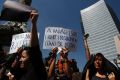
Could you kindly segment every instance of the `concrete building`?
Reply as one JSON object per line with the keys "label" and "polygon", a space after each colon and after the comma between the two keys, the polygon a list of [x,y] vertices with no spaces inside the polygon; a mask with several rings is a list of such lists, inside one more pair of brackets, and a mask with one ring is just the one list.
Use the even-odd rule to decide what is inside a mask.
{"label": "concrete building", "polygon": [[87,34],[89,34],[88,41],[89,51],[90,49],[90,54],[95,54],[99,52],[103,53],[104,56],[111,61],[117,57],[117,53],[115,45],[114,36],[119,34],[120,28],[119,28],[120,26],[119,21],[114,12],[109,6],[109,5],[106,4],[104,0],[101,0],[92,5],[87,8],[84,9],[80,11],[81,15],[81,20],[82,24],[83,34],[89,33]]}

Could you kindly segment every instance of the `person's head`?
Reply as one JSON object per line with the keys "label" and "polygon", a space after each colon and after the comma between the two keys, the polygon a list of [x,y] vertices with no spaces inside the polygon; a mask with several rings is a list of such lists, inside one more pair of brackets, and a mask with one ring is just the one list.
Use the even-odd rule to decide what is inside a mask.
{"label": "person's head", "polygon": [[26,68],[28,64],[29,60],[29,49],[27,47],[23,49],[21,53],[19,61],[20,61],[20,68]]}
{"label": "person's head", "polygon": [[100,69],[102,69],[104,64],[104,59],[105,59],[102,53],[97,53],[94,57],[94,67],[99,70]]}

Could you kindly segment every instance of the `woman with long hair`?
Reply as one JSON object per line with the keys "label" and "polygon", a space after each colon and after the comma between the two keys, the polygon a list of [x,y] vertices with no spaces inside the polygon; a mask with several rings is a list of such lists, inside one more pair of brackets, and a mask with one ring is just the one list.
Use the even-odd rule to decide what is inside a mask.
{"label": "woman with long hair", "polygon": [[115,65],[113,64],[104,57],[102,53],[97,53],[97,54],[93,56],[93,54],[90,59],[85,66],[83,72],[81,80],[120,80],[120,79],[117,74],[117,70],[118,71],[116,67],[117,66],[113,66]]}

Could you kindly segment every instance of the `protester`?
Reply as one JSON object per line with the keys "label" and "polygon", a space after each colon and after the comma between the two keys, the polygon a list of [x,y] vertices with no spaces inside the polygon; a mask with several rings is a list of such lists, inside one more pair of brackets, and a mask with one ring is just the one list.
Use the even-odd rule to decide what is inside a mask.
{"label": "protester", "polygon": [[[44,64],[43,65],[42,54],[39,48],[39,42],[37,32],[37,26],[36,28],[37,24],[38,13],[35,13],[34,11],[32,12],[31,13],[31,17],[30,17],[32,24],[31,36],[30,45],[30,50],[29,48],[30,52],[27,54],[29,54],[29,58],[28,58],[32,64],[33,68],[35,72],[36,79],[29,78],[33,76],[28,76],[29,79],[24,79],[27,80],[47,80],[47,75]],[[23,54],[21,57],[22,58],[23,57],[24,58]],[[27,71],[31,71],[31,67],[30,70]]]}
{"label": "protester", "polygon": [[109,61],[101,54],[103,53],[98,53],[94,56],[91,56],[90,60],[89,60],[84,68],[82,76],[82,79],[80,80],[120,80],[120,79],[117,74],[117,68]]}
{"label": "protester", "polygon": [[55,76],[55,65],[56,59],[56,55],[58,51],[58,48],[56,47],[54,48],[53,48],[51,52],[50,51],[49,56],[44,60],[46,60],[45,64],[46,70],[48,74],[48,80],[54,80]]}
{"label": "protester", "polygon": [[71,80],[72,78],[72,73],[70,67],[70,61],[68,59],[68,54],[69,50],[66,48],[62,48],[62,51],[60,53],[60,58],[57,63],[58,73],[56,77],[57,80]]}
{"label": "protester", "polygon": [[10,72],[13,76],[14,74],[14,79],[19,80],[47,80],[47,75],[45,67],[43,63],[42,56],[42,54],[39,48],[39,42],[37,32],[37,23],[38,13],[37,13],[33,11],[31,12],[31,16],[30,18],[32,23],[31,36],[30,43],[30,47],[22,47],[22,49],[21,49],[17,52],[18,56],[16,56],[16,58],[11,66]]}
{"label": "protester", "polygon": [[[46,69],[48,73],[48,80],[80,80],[81,76],[81,72],[80,74],[78,67],[77,69],[77,61],[76,63],[75,59],[69,60],[68,57],[68,49],[66,48],[54,47],[56,48],[53,48],[51,52],[50,52],[48,57],[44,59],[47,61],[45,61],[46,63],[45,62]],[[59,52],[60,54],[60,59],[57,60],[56,57],[59,58],[57,55]]]}

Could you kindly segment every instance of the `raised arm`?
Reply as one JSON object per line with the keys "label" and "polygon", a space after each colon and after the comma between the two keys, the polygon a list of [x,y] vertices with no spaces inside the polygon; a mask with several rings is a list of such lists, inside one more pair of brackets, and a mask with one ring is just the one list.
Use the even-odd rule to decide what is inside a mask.
{"label": "raised arm", "polygon": [[72,77],[71,70],[70,71],[70,66],[68,58],[68,52],[69,52],[67,48],[64,48],[63,51],[62,57],[64,61],[64,62],[63,66],[64,64],[64,70],[63,68],[64,72],[68,78],[69,79],[73,78]]}
{"label": "raised arm", "polygon": [[31,11],[31,16],[30,17],[32,24],[31,34],[30,47],[34,47],[39,45],[39,42],[37,32],[37,25],[38,13],[37,13],[33,11],[32,13]]}
{"label": "raised arm", "polygon": [[90,80],[89,77],[89,69],[87,69],[86,76],[85,75],[85,80]]}
{"label": "raised arm", "polygon": [[53,61],[51,61],[48,73],[48,79],[50,79],[53,75],[55,72],[55,68],[56,56],[58,49],[56,46],[54,49],[53,47],[51,54],[52,52],[51,56],[51,60]]}
{"label": "raised arm", "polygon": [[89,34],[85,34],[84,37],[84,43],[86,55],[87,60],[91,59],[90,58],[90,52],[88,44],[88,40]]}
{"label": "raised arm", "polygon": [[38,13],[37,13],[33,11],[32,13],[31,11],[31,17],[30,17],[32,24],[31,34],[30,47],[30,61],[31,61],[35,71],[36,75],[36,76],[38,79],[39,80],[47,80],[47,75],[45,67],[43,63],[42,56],[42,54],[39,47],[39,42],[37,32],[37,25]]}

